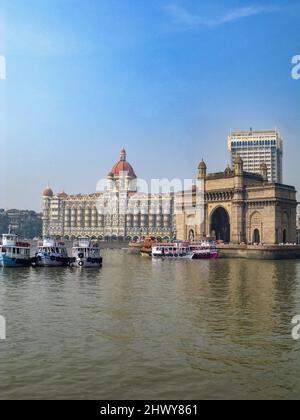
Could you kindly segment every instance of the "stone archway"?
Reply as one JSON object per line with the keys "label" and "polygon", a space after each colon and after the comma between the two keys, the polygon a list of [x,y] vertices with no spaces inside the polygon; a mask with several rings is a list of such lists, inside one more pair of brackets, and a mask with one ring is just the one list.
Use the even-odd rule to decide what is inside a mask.
{"label": "stone archway", "polygon": [[216,238],[216,240],[220,240],[226,242],[224,243],[229,243],[230,241],[230,220],[228,212],[222,207],[217,207],[213,212],[211,216],[210,235]]}
{"label": "stone archway", "polygon": [[284,211],[282,218],[282,241],[284,244],[288,243],[289,239],[289,233],[288,235],[289,229],[289,215],[285,212]]}
{"label": "stone archway", "polygon": [[260,237],[260,233],[259,229],[255,229],[253,233],[253,243],[259,244],[261,241]]}
{"label": "stone archway", "polygon": [[283,236],[282,234],[283,238],[283,242],[285,245],[288,241],[288,238],[287,229],[283,229]]}
{"label": "stone archway", "polygon": [[248,238],[249,242],[253,244],[254,243],[260,244],[263,240],[263,218],[260,212],[256,211],[254,211],[251,216],[250,219],[249,224],[250,230]]}
{"label": "stone archway", "polygon": [[195,240],[195,233],[193,229],[192,228],[189,232],[188,239],[190,242],[194,242]]}

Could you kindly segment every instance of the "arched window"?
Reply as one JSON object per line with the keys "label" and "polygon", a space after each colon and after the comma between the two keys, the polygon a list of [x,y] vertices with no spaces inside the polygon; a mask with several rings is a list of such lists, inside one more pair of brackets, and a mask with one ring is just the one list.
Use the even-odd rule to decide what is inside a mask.
{"label": "arched window", "polygon": [[193,242],[195,239],[195,235],[194,230],[191,229],[189,232],[189,238],[188,238],[190,242]]}

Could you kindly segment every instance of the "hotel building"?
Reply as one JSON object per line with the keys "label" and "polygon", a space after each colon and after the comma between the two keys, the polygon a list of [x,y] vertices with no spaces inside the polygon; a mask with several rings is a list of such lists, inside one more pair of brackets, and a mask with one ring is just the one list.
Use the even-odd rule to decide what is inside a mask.
{"label": "hotel building", "polygon": [[[124,239],[129,240],[142,237],[153,236],[166,240],[173,239],[175,233],[174,206],[174,193],[151,194],[138,192],[137,177],[133,168],[126,159],[126,152],[123,148],[120,155],[120,159],[113,167],[106,178],[106,185],[103,191],[85,195],[80,194],[70,195],[63,192],[55,194],[49,186],[43,191],[43,235],[72,239],[83,236],[100,239]],[[123,211],[125,206],[127,210]]]}
{"label": "hotel building", "polygon": [[232,169],[234,167],[234,163],[238,154],[242,159],[244,164],[244,168],[246,172],[259,174],[262,162],[266,164],[268,169],[268,178],[270,182],[279,183],[283,183],[282,169],[283,147],[283,141],[281,135],[276,131],[255,131],[252,130],[248,131],[232,132],[228,138],[228,148],[231,154]]}

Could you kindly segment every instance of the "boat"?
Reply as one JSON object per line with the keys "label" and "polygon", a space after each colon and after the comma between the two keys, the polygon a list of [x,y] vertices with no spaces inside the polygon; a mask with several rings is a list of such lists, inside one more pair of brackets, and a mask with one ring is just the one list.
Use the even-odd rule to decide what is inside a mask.
{"label": "boat", "polygon": [[54,239],[50,238],[45,238],[44,240],[38,243],[37,251],[35,256],[32,262],[34,266],[47,267],[54,267],[65,266],[69,265],[69,259],[67,250],[64,242],[58,241]]}
{"label": "boat", "polygon": [[153,246],[152,244],[148,244],[148,245],[143,246],[140,251],[140,254],[144,257],[151,257],[152,255],[152,246]]}
{"label": "boat", "polygon": [[194,260],[203,259],[213,259],[218,258],[218,253],[215,241],[211,240],[204,240],[199,242],[185,242],[177,241],[173,243],[163,244],[156,245],[152,247],[152,257],[155,258],[184,259]]}
{"label": "boat", "polygon": [[14,234],[10,233],[10,228],[9,233],[2,235],[2,243],[0,246],[0,267],[27,267],[31,265],[30,247],[30,243],[18,241],[18,236]]}
{"label": "boat", "polygon": [[98,243],[93,241],[89,238],[80,238],[73,244],[72,251],[72,256],[70,260],[70,266],[73,267],[86,268],[95,267],[93,268],[101,267],[103,260],[102,260],[100,248]]}
{"label": "boat", "polygon": [[141,253],[142,250],[146,248],[152,248],[153,245],[159,243],[155,237],[148,237],[148,238],[130,242],[129,245],[130,250],[134,253]]}

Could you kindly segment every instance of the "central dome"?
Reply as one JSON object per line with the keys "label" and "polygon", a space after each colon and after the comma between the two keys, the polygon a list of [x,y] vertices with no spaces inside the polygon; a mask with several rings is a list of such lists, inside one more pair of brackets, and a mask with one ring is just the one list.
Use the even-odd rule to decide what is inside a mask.
{"label": "central dome", "polygon": [[121,172],[122,173],[126,173],[129,177],[133,178],[137,178],[135,173],[132,167],[126,160],[126,153],[125,149],[122,149],[120,155],[120,161],[115,165],[114,166],[108,176],[113,177],[119,177]]}

